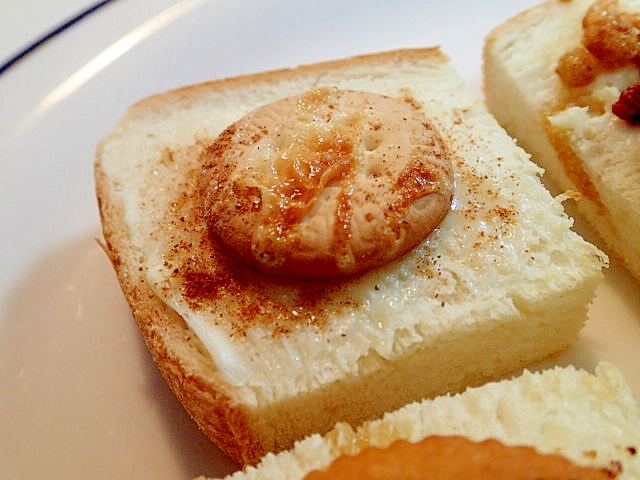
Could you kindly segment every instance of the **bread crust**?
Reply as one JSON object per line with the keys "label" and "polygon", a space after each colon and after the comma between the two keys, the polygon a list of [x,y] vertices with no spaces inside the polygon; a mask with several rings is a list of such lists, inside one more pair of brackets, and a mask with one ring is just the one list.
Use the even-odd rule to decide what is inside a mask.
{"label": "bread crust", "polygon": [[241,464],[255,462],[257,458],[247,457],[245,452],[261,452],[263,448],[251,441],[256,437],[251,432],[246,411],[235,402],[233,390],[227,382],[220,378],[200,341],[175,311],[171,309],[154,294],[132,258],[123,258],[122,252],[127,252],[130,244],[127,230],[120,225],[120,220],[123,216],[122,205],[109,194],[114,188],[100,166],[102,148],[99,146],[95,171],[96,189],[103,228],[104,241],[102,246],[113,266],[136,323],[159,371],[174,394],[205,434],[236,462]]}
{"label": "bread crust", "polygon": [[438,47],[393,50],[376,53],[358,55],[343,59],[331,60],[310,64],[300,65],[294,68],[286,68],[243,75],[189,85],[165,92],[153,95],[135,103],[128,109],[128,114],[137,114],[144,115],[155,114],[162,115],[168,103],[174,102],[190,104],[197,100],[198,96],[212,92],[223,92],[240,89],[244,87],[262,84],[266,87],[276,85],[286,80],[301,76],[312,77],[316,76],[320,77],[328,72],[347,68],[352,69],[357,69],[371,65],[387,64],[391,67],[416,62],[430,61],[435,64],[449,62],[449,57]]}

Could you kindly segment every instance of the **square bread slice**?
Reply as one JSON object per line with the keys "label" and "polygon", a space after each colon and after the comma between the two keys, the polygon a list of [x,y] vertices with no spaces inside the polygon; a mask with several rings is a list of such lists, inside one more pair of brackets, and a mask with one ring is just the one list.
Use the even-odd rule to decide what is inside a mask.
{"label": "square bread slice", "polygon": [[[95,174],[106,249],[144,339],[167,383],[203,431],[225,452],[240,464],[254,464],[267,452],[285,449],[308,434],[329,431],[339,420],[356,425],[418,399],[462,390],[521,370],[524,366],[563,350],[577,338],[607,261],[606,255],[572,231],[572,220],[565,214],[560,199],[552,197],[540,180],[541,171],[502,129],[477,98],[470,94],[440,48],[426,48],[385,52],[200,84],[153,96],[132,106],[98,147]],[[308,281],[278,278],[258,272],[227,254],[203,221],[199,184],[202,154],[228,126],[256,108],[279,99],[323,87],[369,92],[407,101],[434,125],[450,152],[454,175],[453,199],[446,217],[428,237],[399,259],[360,274],[336,280]]]}
{"label": "square bread slice", "polygon": [[[263,479],[302,480],[312,472],[326,471],[338,459],[357,456],[372,446],[393,455],[388,448],[398,441],[406,441],[415,444],[432,437],[462,437],[477,443],[493,440],[510,447],[532,447],[540,455],[559,455],[575,464],[604,470],[602,477],[628,480],[640,478],[640,410],[622,375],[613,365],[601,362],[592,373],[572,367],[557,367],[534,373],[527,371],[516,377],[471,388],[459,394],[442,396],[413,403],[355,428],[342,423],[337,425],[325,435],[311,434],[288,451],[266,455],[256,467],[250,467],[226,476],[225,480],[259,480]],[[518,478],[588,478],[592,477],[552,475],[535,477],[528,471],[532,463],[519,464]],[[508,450],[500,452],[498,458],[485,457],[486,451],[479,447],[475,454],[500,465],[508,457]],[[385,478],[402,478],[403,471],[390,470]],[[462,454],[452,460],[463,464],[470,461]],[[449,478],[430,471],[430,478]],[[438,468],[435,460],[429,467]]]}
{"label": "square bread slice", "polygon": [[581,199],[566,205],[570,214],[584,218],[600,238],[601,246],[612,258],[625,266],[636,279],[640,279],[640,127],[613,113],[624,90],[635,84],[635,115],[640,122],[640,3],[636,0],[549,0],[521,13],[498,26],[487,36],[484,48],[484,79],[487,104],[492,114],[546,172],[549,187],[578,192]]}

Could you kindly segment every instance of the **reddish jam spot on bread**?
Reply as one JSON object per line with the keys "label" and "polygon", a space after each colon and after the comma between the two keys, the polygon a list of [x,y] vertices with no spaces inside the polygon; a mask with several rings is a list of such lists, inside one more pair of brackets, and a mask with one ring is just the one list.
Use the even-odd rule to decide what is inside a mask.
{"label": "reddish jam spot on bread", "polygon": [[435,229],[450,209],[453,184],[452,166],[445,143],[416,102],[359,91],[320,88],[270,103],[251,112],[227,128],[203,154],[201,190],[205,214],[211,233],[224,244],[231,255],[266,273],[298,279],[328,279],[361,273],[396,259],[412,249]]}
{"label": "reddish jam spot on bread", "polygon": [[618,117],[631,125],[640,125],[640,84],[635,84],[626,88],[621,94],[617,102],[613,104],[612,109],[613,113]]}
{"label": "reddish jam spot on bread", "polygon": [[533,447],[507,446],[495,440],[475,442],[462,437],[431,436],[414,444],[400,439],[384,449],[369,447],[352,456],[344,455],[335,460],[326,470],[312,472],[306,476],[304,480],[345,480],[349,479],[378,480],[394,479],[403,480],[463,480],[498,480],[502,479],[517,480],[563,479],[570,480],[602,480],[616,478],[621,472],[619,465],[600,469],[578,466],[561,455],[540,454]]}

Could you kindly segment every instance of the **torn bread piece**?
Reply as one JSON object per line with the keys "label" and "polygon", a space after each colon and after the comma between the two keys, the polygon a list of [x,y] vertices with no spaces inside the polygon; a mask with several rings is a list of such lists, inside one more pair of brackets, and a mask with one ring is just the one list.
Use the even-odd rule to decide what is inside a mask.
{"label": "torn bread piece", "polygon": [[626,267],[636,279],[640,279],[640,80],[640,2],[627,0],[549,0],[517,15],[494,29],[487,37],[484,49],[484,73],[485,93],[489,109],[506,129],[546,171],[549,185],[562,191],[577,192],[578,201],[567,205],[571,213],[584,218],[599,235],[602,245],[609,255]]}
{"label": "torn bread piece", "polygon": [[227,476],[226,480],[253,480],[277,478],[282,480],[361,478],[426,478],[440,479],[493,478],[528,479],[553,478],[630,480],[640,478],[640,410],[620,371],[612,365],[602,361],[592,373],[572,367],[557,367],[534,373],[526,371],[520,376],[471,388],[460,394],[443,396],[408,405],[377,420],[365,423],[357,428],[341,423],[325,435],[312,435],[297,443],[291,450],[265,456],[258,465]]}
{"label": "torn bread piece", "polygon": [[[197,424],[224,451],[239,464],[255,464],[266,452],[283,450],[310,433],[329,431],[339,420],[356,425],[416,400],[466,388],[516,372],[531,363],[563,350],[577,338],[608,258],[571,230],[572,221],[539,180],[541,173],[466,87],[439,48],[392,51],[194,85],[148,98],[133,106],[98,147],[95,174],[106,248],[145,341],[165,379]],[[261,150],[268,173],[248,170],[226,186],[239,215],[273,207],[284,218],[266,225],[281,243],[297,248],[289,219],[309,219],[300,209],[315,212],[334,201],[313,239],[322,247],[336,237],[361,239],[360,246],[379,239],[386,250],[389,230],[415,244],[358,272],[299,279],[305,269],[297,269],[295,279],[274,269],[273,257],[291,261],[286,248],[266,249],[224,237],[237,228],[227,206],[209,192],[223,183],[211,182],[217,154],[222,156],[229,140],[256,146],[283,118],[276,118],[253,136],[229,135],[229,128],[270,104],[297,97],[304,99],[298,107],[319,112],[297,124],[301,131],[275,133]],[[410,119],[382,108],[372,119],[353,110],[325,108],[335,91],[364,92],[361,98],[383,97],[388,100],[363,103],[363,108],[403,104],[419,121],[407,130],[394,126]],[[445,198],[445,214],[428,228],[412,229],[398,212],[427,208],[437,211]],[[401,169],[370,168],[364,183],[371,190],[370,201],[360,201],[360,170],[371,165],[363,156],[345,159],[345,151],[373,155],[381,148],[379,165],[404,163]],[[351,256],[367,257],[370,248],[343,249],[337,241],[334,266],[352,265]],[[376,192],[391,188],[397,201],[382,207]],[[339,134],[356,126],[376,135]],[[426,149],[411,139],[416,132],[428,139]],[[310,143],[331,158],[309,156]],[[411,152],[411,162],[390,153],[397,149]],[[370,235],[365,227],[370,220],[382,234]],[[227,224],[215,226],[217,215],[227,215]],[[320,176],[312,181],[302,173],[314,171]],[[355,137],[365,139],[361,146],[352,143]]]}

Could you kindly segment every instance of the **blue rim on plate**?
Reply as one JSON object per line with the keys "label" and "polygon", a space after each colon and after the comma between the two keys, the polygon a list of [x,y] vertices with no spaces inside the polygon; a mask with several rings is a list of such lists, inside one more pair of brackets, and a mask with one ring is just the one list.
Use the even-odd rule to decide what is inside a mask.
{"label": "blue rim on plate", "polygon": [[112,2],[114,0],[102,0],[97,2],[73,17],[65,21],[35,41],[18,53],[2,64],[0,66],[0,75],[1,75],[23,58],[51,39],[77,23],[84,18],[107,4]]}

